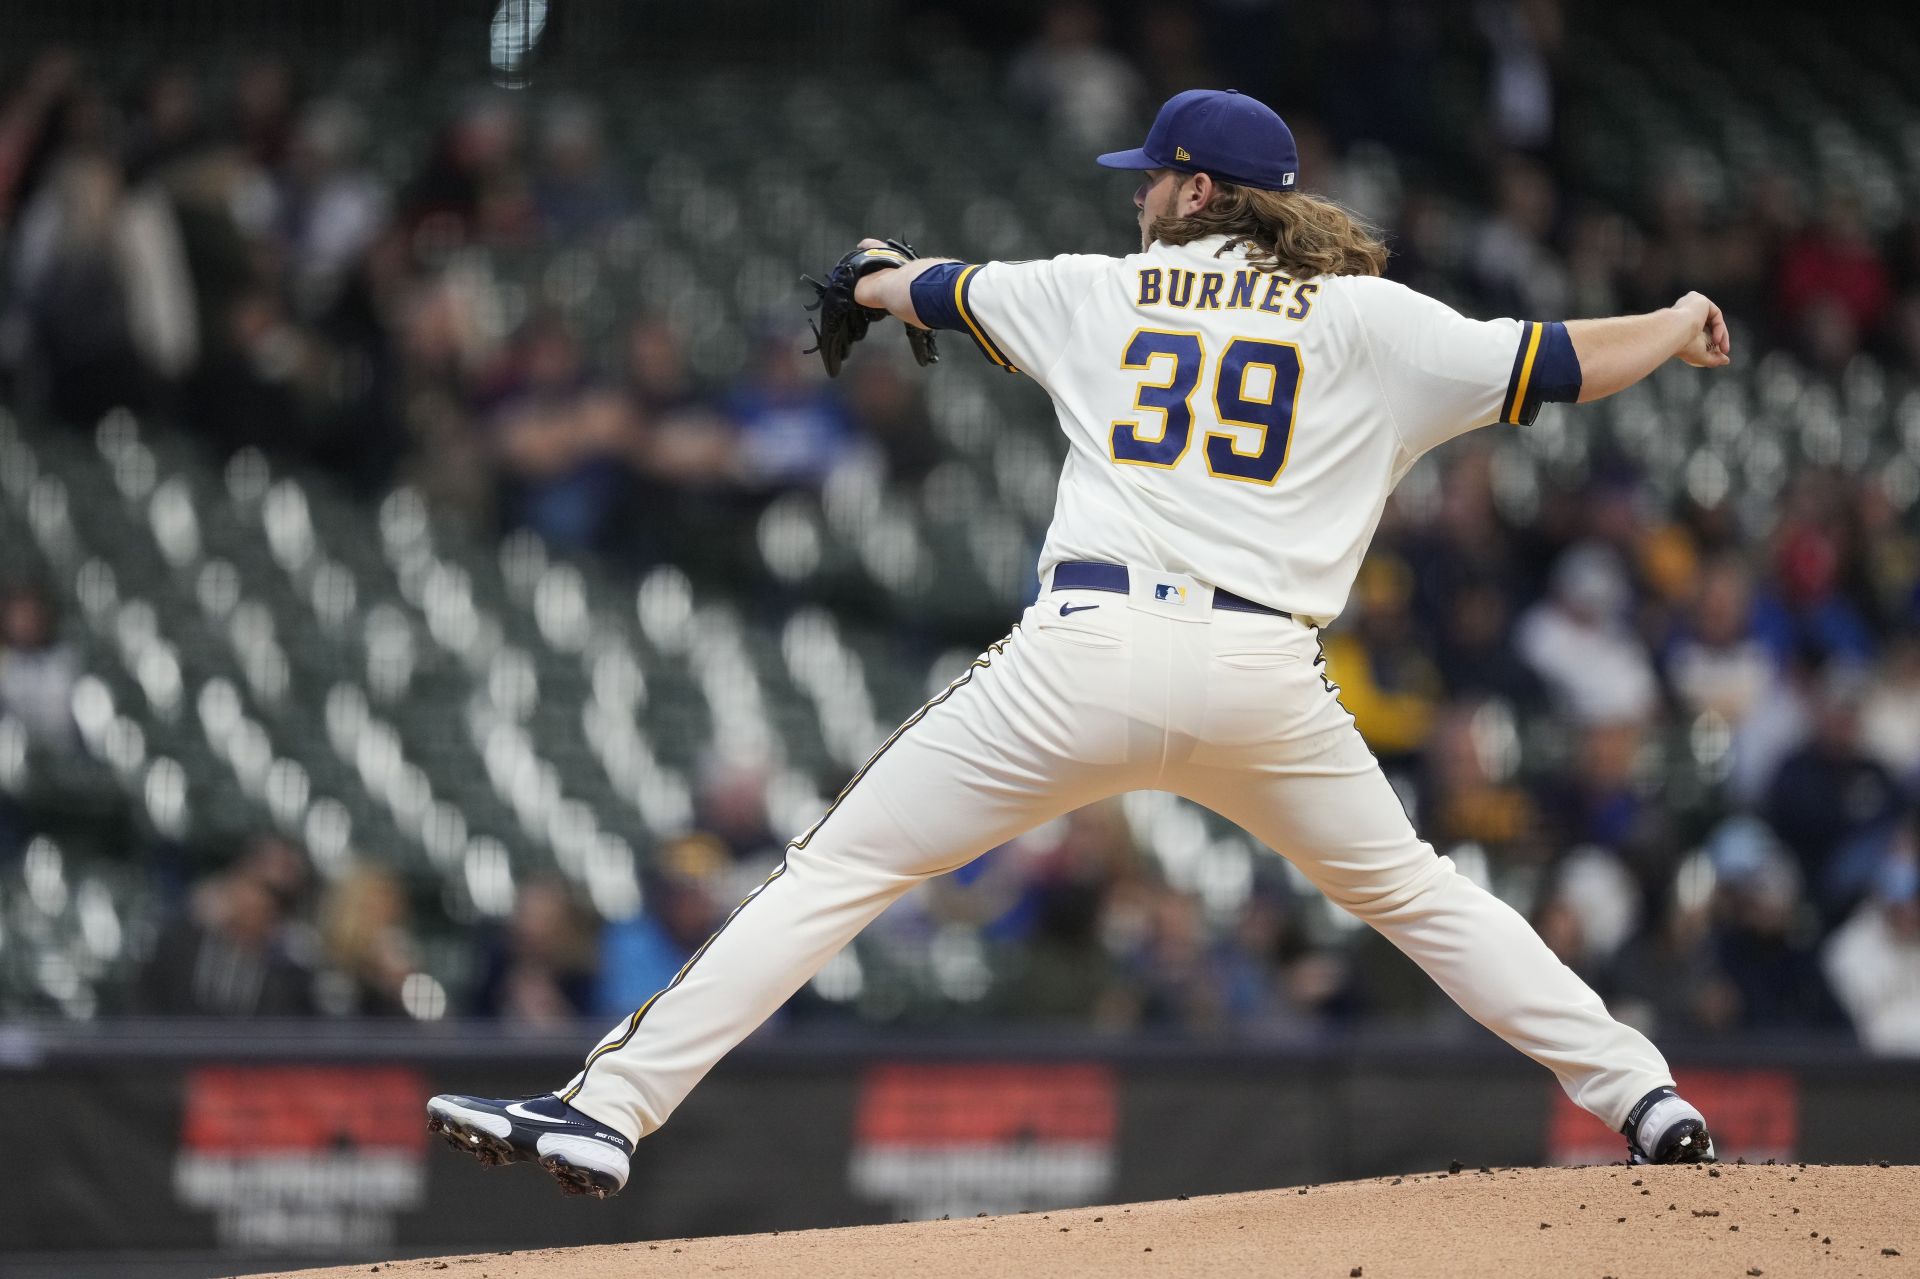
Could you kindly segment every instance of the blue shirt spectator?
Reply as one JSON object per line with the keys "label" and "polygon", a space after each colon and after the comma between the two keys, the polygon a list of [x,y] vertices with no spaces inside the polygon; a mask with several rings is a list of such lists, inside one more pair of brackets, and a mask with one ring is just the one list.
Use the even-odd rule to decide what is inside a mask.
{"label": "blue shirt spectator", "polygon": [[737,467],[742,481],[752,487],[766,489],[818,487],[855,446],[855,431],[850,417],[834,391],[816,380],[811,370],[801,364],[793,343],[784,334],[761,341],[749,379],[728,398],[724,408],[738,428]]}

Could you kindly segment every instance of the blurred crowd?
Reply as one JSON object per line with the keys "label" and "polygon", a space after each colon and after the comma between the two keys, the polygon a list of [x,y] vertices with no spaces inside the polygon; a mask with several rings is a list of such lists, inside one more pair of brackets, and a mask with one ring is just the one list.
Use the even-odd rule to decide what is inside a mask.
{"label": "blurred crowd", "polygon": [[[1551,947],[1630,1020],[1664,1033],[1850,1033],[1872,1051],[1920,1052],[1920,537],[1880,475],[1805,468],[1758,528],[1725,496],[1666,503],[1625,459],[1602,457],[1577,488],[1545,489],[1524,516],[1497,498],[1491,448],[1477,439],[1448,448],[1431,494],[1393,503],[1342,623],[1326,635],[1329,671],[1427,839],[1526,909]],[[660,316],[636,314],[603,350],[539,307],[509,326],[460,265],[461,245],[533,250],[592,244],[642,205],[636,176],[613,167],[591,102],[547,99],[537,116],[496,92],[456,104],[406,181],[381,181],[354,102],[306,94],[288,63],[262,57],[218,84],[193,66],[161,66],[123,93],[70,53],[46,51],[12,79],[0,112],[0,232],[5,236],[0,355],[12,396],[84,427],[122,403],[231,447],[249,444],[326,467],[368,495],[405,478],[480,529],[534,528],[553,545],[632,568],[685,554],[684,531],[737,520],[775,493],[818,486],[848,458],[875,458],[897,484],[913,485],[939,461],[918,384],[885,358],[855,360],[841,384],[821,382],[792,328],[769,323],[738,374],[715,385],[692,374],[682,333]],[[1167,91],[1223,81],[1268,94],[1294,120],[1308,182],[1390,228],[1394,276],[1488,313],[1547,318],[1650,309],[1698,287],[1730,312],[1740,360],[1786,349],[1814,379],[1836,380],[1863,355],[1901,379],[1920,373],[1920,217],[1880,226],[1845,192],[1820,200],[1783,172],[1716,195],[1675,165],[1630,209],[1606,207],[1559,169],[1564,17],[1556,0],[1488,0],[1461,34],[1384,0],[1346,10],[1307,83],[1275,87],[1269,47],[1229,38],[1250,5],[1150,5],[1126,33],[1091,3],[1050,4],[1006,62],[1006,95],[1066,147],[1115,144],[1114,119],[1141,119]],[[998,1020],[1281,1037],[1385,1020],[1458,1016],[1394,950],[1327,911],[1272,858],[1226,903],[1174,885],[1130,810],[1111,803],[1047,826],[910,898],[824,973],[787,1015],[899,1018],[928,1002]],[[481,1014],[534,1022],[624,1014],[659,987],[779,856],[761,775],[715,764],[701,780],[696,829],[650,856],[642,914],[601,922],[560,880],[520,883],[510,915],[469,950],[462,988],[446,991],[421,972],[436,909],[371,860],[320,885],[298,847],[263,836],[186,892],[155,941],[130,1006],[172,1014]],[[16,584],[0,609],[0,705],[52,749],[74,749],[66,700],[78,671],[44,591]],[[1441,43],[1464,39],[1479,77],[1478,127],[1465,139],[1428,136]],[[1440,146],[1465,149],[1470,184],[1406,180]]]}
{"label": "blurred crowd", "polygon": [[537,306],[517,320],[502,315],[500,296],[462,263],[464,246],[504,251],[599,245],[643,204],[608,159],[599,110],[581,98],[549,98],[531,113],[513,95],[479,89],[453,109],[407,178],[384,182],[370,164],[366,117],[348,98],[307,94],[287,60],[258,56],[220,80],[189,64],[164,64],[123,85],[69,51],[49,49],[24,66],[0,109],[0,220],[5,306],[0,311],[0,375],[18,401],[85,428],[115,405],[172,422],[227,451],[247,446],[325,467],[368,496],[406,480],[477,529],[531,527],[560,550],[597,553],[634,567],[675,555],[686,519],[731,517],[787,489],[817,487],[835,468],[864,455],[901,480],[920,477],[938,457],[911,385],[887,359],[862,360],[831,390],[802,357],[797,312],[767,318],[743,367],[717,385],[692,376],[680,332],[653,314],[631,314],[618,340],[595,349],[555,311]]}
{"label": "blurred crowd", "polygon": [[1330,675],[1430,841],[1532,883],[1533,920],[1554,950],[1626,1015],[1707,1032],[1852,1027],[1873,1048],[1920,1047],[1920,947],[1915,810],[1920,788],[1920,546],[1872,477],[1809,472],[1792,482],[1769,528],[1742,531],[1723,505],[1662,509],[1632,473],[1603,474],[1581,493],[1551,494],[1525,525],[1500,513],[1486,449],[1469,446],[1447,457],[1429,517],[1417,520],[1396,502],[1364,568],[1347,616],[1326,642]]}

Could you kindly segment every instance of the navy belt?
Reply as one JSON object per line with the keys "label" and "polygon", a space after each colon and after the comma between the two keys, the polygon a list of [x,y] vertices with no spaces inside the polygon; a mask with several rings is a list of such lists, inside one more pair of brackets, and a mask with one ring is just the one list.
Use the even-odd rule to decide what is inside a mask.
{"label": "navy belt", "polygon": [[[1064,561],[1055,567],[1051,582],[1053,590],[1075,589],[1130,594],[1129,572],[1125,566],[1094,561]],[[1219,588],[1214,589],[1212,604],[1216,609],[1273,616],[1291,620],[1293,616],[1290,612],[1263,605]]]}

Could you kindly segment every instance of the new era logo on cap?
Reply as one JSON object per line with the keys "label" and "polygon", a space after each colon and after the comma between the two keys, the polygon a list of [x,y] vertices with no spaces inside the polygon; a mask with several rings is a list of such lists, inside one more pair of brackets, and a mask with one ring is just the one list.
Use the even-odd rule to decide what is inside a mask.
{"label": "new era logo on cap", "polygon": [[1190,162],[1192,158],[1190,154],[1184,147],[1176,146],[1175,151],[1175,160],[1182,162]]}

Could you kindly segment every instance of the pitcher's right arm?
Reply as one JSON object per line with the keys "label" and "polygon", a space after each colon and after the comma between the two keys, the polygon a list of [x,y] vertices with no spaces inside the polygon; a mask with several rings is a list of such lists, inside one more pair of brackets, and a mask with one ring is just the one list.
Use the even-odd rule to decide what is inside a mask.
{"label": "pitcher's right arm", "polygon": [[1566,322],[1566,329],[1579,362],[1582,377],[1579,402],[1588,402],[1609,396],[1637,383],[1670,358],[1678,358],[1695,367],[1716,368],[1730,364],[1730,336],[1720,308],[1698,292],[1691,292],[1666,309],[1640,315]]}

